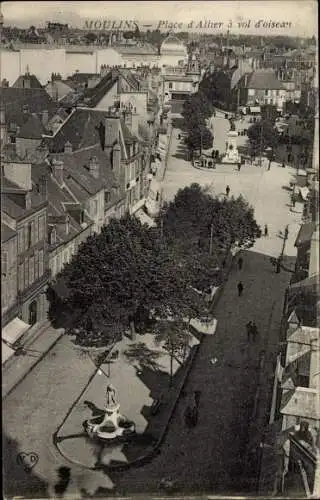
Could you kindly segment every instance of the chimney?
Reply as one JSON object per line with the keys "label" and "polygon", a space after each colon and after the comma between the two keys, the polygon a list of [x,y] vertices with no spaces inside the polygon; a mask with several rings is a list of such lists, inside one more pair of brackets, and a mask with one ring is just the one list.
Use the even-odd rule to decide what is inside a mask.
{"label": "chimney", "polygon": [[48,110],[44,110],[42,113],[42,123],[45,128],[46,128],[49,120],[49,115]]}
{"label": "chimney", "polygon": [[31,191],[27,191],[25,195],[25,206],[26,210],[30,210],[32,205],[31,195]]}
{"label": "chimney", "polygon": [[132,126],[132,112],[128,109],[127,108],[123,111],[123,115],[124,121],[126,126],[131,130]]}
{"label": "chimney", "polygon": [[97,179],[99,178],[99,163],[97,159],[98,158],[94,156],[90,158],[89,163],[89,171],[92,176]]}
{"label": "chimney", "polygon": [[48,198],[47,183],[47,179],[44,175],[39,181],[39,193],[44,200],[47,200]]}
{"label": "chimney", "polygon": [[69,154],[71,154],[73,152],[73,148],[71,143],[68,140],[65,144],[64,149],[64,153]]}
{"label": "chimney", "polygon": [[120,131],[120,120],[119,116],[113,115],[108,115],[105,120],[105,150],[111,152],[112,149],[115,144],[119,141]]}
{"label": "chimney", "polygon": [[64,182],[63,174],[64,166],[62,161],[57,160],[53,160],[52,164],[53,170],[53,175],[60,187],[63,186]]}
{"label": "chimney", "polygon": [[131,130],[134,135],[138,135],[139,131],[138,128],[139,130],[140,115],[135,112],[136,110],[136,108],[134,108],[134,113],[132,113],[132,121]]}
{"label": "chimney", "polygon": [[121,148],[119,143],[117,142],[114,146],[112,152],[112,169],[118,182],[121,183]]}

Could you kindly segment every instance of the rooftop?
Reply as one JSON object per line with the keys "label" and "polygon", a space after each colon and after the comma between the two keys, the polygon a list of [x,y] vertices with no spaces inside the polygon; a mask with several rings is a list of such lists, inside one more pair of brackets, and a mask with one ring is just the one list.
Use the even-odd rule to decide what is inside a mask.
{"label": "rooftop", "polygon": [[1,226],[1,241],[4,242],[8,241],[9,240],[17,235],[16,231],[13,230],[8,226],[4,223],[2,221]]}
{"label": "rooftop", "polygon": [[[54,114],[57,108],[57,105],[49,96],[45,89],[25,89],[27,88],[0,87],[0,100],[5,109],[5,113],[6,123],[15,123],[19,126],[23,125],[28,118],[24,115],[32,113],[40,113],[44,111],[48,111],[50,117]],[[28,110],[28,113],[23,112],[24,108]]]}
{"label": "rooftop", "polygon": [[[264,90],[284,90],[284,86],[276,77],[273,70],[260,70],[251,73],[248,78],[245,87],[249,89]],[[243,76],[241,81],[245,83],[245,76]]]}
{"label": "rooftop", "polygon": [[287,415],[298,416],[314,420],[319,420],[320,418],[319,395],[317,390],[303,387],[296,387],[295,390],[284,390],[283,393],[281,405],[281,413]]}
{"label": "rooftop", "polygon": [[18,134],[18,137],[22,138],[35,139],[41,139],[43,134],[46,134],[47,132],[41,120],[37,114],[35,113],[34,113],[30,115],[27,121],[23,124]]}
{"label": "rooftop", "polygon": [[313,233],[315,229],[315,223],[313,222],[308,222],[310,223],[302,224],[301,226],[297,237],[295,242],[295,246],[297,247],[311,242],[311,240]]}

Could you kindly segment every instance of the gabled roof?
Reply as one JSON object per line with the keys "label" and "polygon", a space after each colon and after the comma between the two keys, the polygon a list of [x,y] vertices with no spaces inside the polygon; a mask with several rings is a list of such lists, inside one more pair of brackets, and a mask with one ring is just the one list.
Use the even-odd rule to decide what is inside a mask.
{"label": "gabled roof", "polygon": [[[262,90],[284,90],[285,88],[281,82],[277,79],[273,71],[274,70],[260,70],[251,73],[248,78],[245,88],[251,89]],[[244,82],[244,77],[241,78],[242,82]]]}
{"label": "gabled roof", "polygon": [[60,80],[55,80],[52,82],[51,80],[45,87],[45,89],[49,95],[52,99],[60,100],[61,99],[70,93],[74,93],[74,89],[72,87]]}
{"label": "gabled roof", "polygon": [[38,115],[34,113],[29,116],[29,118],[21,128],[18,137],[22,138],[33,139],[41,139],[43,134],[47,133],[43,125],[41,120],[38,116]]}
{"label": "gabled roof", "polygon": [[27,81],[30,89],[41,89],[42,87],[41,83],[39,81],[35,75],[31,75],[27,73],[27,74],[19,76],[12,86],[14,88],[26,88],[25,82]]}
{"label": "gabled roof", "polygon": [[51,153],[62,153],[64,150],[65,144],[69,141],[72,145],[74,151],[95,145],[99,140],[99,135],[97,129],[101,123],[104,124],[106,115],[106,111],[95,110],[88,108],[76,108],[69,116],[58,131],[52,138],[46,138],[46,142],[49,147]]}
{"label": "gabled roof", "polygon": [[9,240],[17,235],[17,232],[13,230],[8,226],[5,223],[1,222],[1,242],[5,242]]}
{"label": "gabled roof", "polygon": [[13,122],[20,126],[25,123],[26,117],[23,111],[24,106],[28,106],[29,113],[40,113],[45,110],[48,111],[50,117],[54,114],[57,108],[57,104],[51,99],[47,92],[43,88],[39,89],[31,89],[7,87],[0,87],[0,103],[4,106],[6,123],[9,123]]}
{"label": "gabled roof", "polygon": [[[73,239],[78,234],[82,232],[85,228],[79,224],[68,210],[68,207],[73,207],[77,206],[81,209],[82,207],[75,203],[75,200],[66,188],[62,188],[57,184],[52,175],[50,167],[47,163],[40,163],[42,164],[33,165],[32,172],[32,181],[35,186],[43,176],[47,179],[48,203],[48,208],[49,224],[55,224],[56,228],[56,242],[54,245],[50,245],[51,249],[54,248],[60,244]],[[63,221],[68,213],[69,217],[69,234],[66,233]],[[84,221],[89,225],[93,223],[87,216]]]}

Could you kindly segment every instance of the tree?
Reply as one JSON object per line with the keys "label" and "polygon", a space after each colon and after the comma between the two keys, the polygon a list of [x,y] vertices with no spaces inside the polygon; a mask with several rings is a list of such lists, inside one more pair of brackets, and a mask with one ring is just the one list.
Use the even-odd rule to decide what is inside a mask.
{"label": "tree", "polygon": [[[212,197],[208,189],[201,188],[198,184],[194,184],[178,191],[173,201],[163,207],[163,212],[160,216],[163,222],[163,234],[169,246],[174,248],[179,257],[180,261],[188,272],[190,286],[198,287],[197,280],[205,282],[206,278],[205,268],[214,268],[221,263],[235,243],[241,246],[252,246],[256,238],[260,237],[261,231],[254,218],[254,211],[242,197],[220,200],[222,199]],[[211,276],[208,271],[208,279],[214,279],[214,272]],[[201,286],[208,286],[207,282]]]}
{"label": "tree", "polygon": [[191,338],[191,335],[188,329],[188,323],[181,321],[160,321],[157,323],[155,339],[158,344],[162,343],[164,349],[170,354],[170,374],[169,385],[171,388],[173,381],[173,366],[174,358],[179,364],[183,364],[188,354],[189,343]]}
{"label": "tree", "polygon": [[135,217],[127,215],[120,220],[112,220],[108,226],[104,227],[99,235],[92,236],[80,247],[78,252],[61,273],[68,290],[66,301],[68,308],[78,311],[73,331],[78,336],[87,338],[92,343],[93,339],[108,338],[108,329],[104,326],[118,324],[125,328],[130,325],[133,336],[135,332],[135,322],[139,319],[140,309],[153,310],[157,316],[165,317],[169,308],[175,316],[184,315],[190,306],[186,299],[186,288],[188,280],[174,260],[172,254],[165,246],[160,245],[158,231],[143,224]]}
{"label": "tree", "polygon": [[93,44],[97,39],[97,35],[95,33],[89,32],[84,35],[86,40],[86,43],[89,44]]}
{"label": "tree", "polygon": [[199,86],[199,90],[205,95],[209,102],[215,106],[221,107],[224,109],[229,109],[232,104],[231,81],[230,75],[226,71],[222,70],[217,70],[210,74],[204,77]]}
{"label": "tree", "polygon": [[279,134],[273,126],[272,122],[266,120],[262,120],[255,123],[248,129],[248,137],[253,155],[261,154],[267,147],[271,147],[273,150],[279,143]]}

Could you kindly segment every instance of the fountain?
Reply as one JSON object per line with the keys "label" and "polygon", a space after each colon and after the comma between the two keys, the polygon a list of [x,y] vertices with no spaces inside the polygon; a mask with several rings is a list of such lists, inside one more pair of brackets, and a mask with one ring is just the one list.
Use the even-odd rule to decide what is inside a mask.
{"label": "fountain", "polygon": [[116,398],[116,390],[109,384],[106,390],[106,400],[105,409],[103,413],[85,421],[83,425],[87,433],[90,438],[97,438],[102,440],[111,442],[124,440],[127,439],[135,434],[135,424],[122,415],[120,413],[120,405]]}

